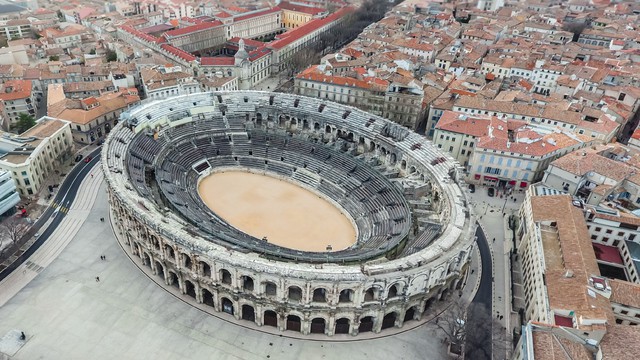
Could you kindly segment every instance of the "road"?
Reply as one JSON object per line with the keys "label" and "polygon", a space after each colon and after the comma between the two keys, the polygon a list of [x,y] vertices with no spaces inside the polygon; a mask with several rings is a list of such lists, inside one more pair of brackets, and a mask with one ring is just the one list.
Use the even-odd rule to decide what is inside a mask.
{"label": "road", "polygon": [[77,194],[82,181],[93,169],[95,165],[100,159],[101,146],[88,155],[92,158],[87,164],[83,161],[74,167],[69,173],[59,188],[54,200],[30,229],[24,237],[30,238],[40,231],[43,226],[49,221],[49,223],[44,231],[42,231],[39,237],[33,245],[23,253],[9,266],[0,273],[0,282],[4,279],[13,271],[30,257],[48,238],[54,231],[67,214],[68,209],[73,202]]}
{"label": "road", "polygon": [[467,326],[465,350],[465,358],[477,360],[492,360],[492,321],[493,317],[491,313],[492,305],[492,264],[490,250],[485,235],[480,226],[478,226],[476,233],[477,244],[481,259],[482,272],[479,287],[474,298],[468,308],[467,315]]}

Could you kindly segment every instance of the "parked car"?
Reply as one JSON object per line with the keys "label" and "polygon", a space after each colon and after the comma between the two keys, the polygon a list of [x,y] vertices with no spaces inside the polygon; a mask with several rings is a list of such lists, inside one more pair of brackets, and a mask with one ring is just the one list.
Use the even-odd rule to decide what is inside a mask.
{"label": "parked car", "polygon": [[493,187],[489,187],[488,190],[488,196],[490,197],[494,197],[495,193],[495,189]]}
{"label": "parked car", "polygon": [[75,161],[75,162],[79,162],[83,157],[83,155],[82,154],[78,154],[77,156],[76,154]]}
{"label": "parked car", "polygon": [[89,163],[90,162],[92,158],[91,156],[87,156],[84,161],[85,163]]}
{"label": "parked car", "polygon": [[475,184],[469,184],[469,189],[470,193],[474,193],[475,191]]}

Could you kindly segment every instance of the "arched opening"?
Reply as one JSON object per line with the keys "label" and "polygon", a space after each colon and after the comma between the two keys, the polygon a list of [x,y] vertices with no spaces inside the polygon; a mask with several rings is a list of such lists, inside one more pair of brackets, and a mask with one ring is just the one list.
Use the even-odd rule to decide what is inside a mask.
{"label": "arched opening", "polygon": [[157,238],[153,235],[151,235],[151,241],[155,249],[158,250],[160,249],[160,244]]}
{"label": "arched opening", "polygon": [[231,275],[229,271],[225,269],[222,269],[220,272],[221,276],[221,280],[223,284],[231,285]]}
{"label": "arched opening", "polygon": [[242,319],[245,320],[251,321],[255,321],[255,312],[253,307],[249,305],[243,305],[242,308]]}
{"label": "arched opening", "polygon": [[300,317],[299,317],[295,315],[288,315],[287,317],[286,330],[288,330],[300,332],[301,330],[301,322]]}
{"label": "arched opening", "polygon": [[402,160],[401,163],[401,168],[402,170],[406,170],[407,163],[406,160]]}
{"label": "arched opening", "polygon": [[267,326],[271,326],[276,327],[278,326],[277,321],[277,315],[274,311],[270,310],[268,310],[264,312],[263,320],[263,324]]}
{"label": "arched opening", "polygon": [[435,303],[436,299],[432,297],[433,298],[429,298],[426,302],[424,312],[425,312],[431,308],[434,303]]}
{"label": "arched opening", "polygon": [[347,334],[349,333],[350,325],[350,320],[347,318],[341,318],[336,320],[335,327],[335,333],[338,334]]}
{"label": "arched opening", "polygon": [[167,274],[169,275],[168,277],[169,285],[174,286],[174,287],[179,289],[179,281],[177,275],[173,272],[171,271]]}
{"label": "arched opening", "polygon": [[314,123],[314,130],[320,130],[320,126],[321,127],[319,123],[315,122],[317,123]]}
{"label": "arched opening", "polygon": [[213,295],[209,290],[205,289],[203,289],[202,292],[203,304],[213,307],[214,307],[214,300]]}
{"label": "arched opening", "polygon": [[168,259],[174,261],[175,259],[175,253],[172,247],[171,247],[167,245],[165,248],[166,255]]}
{"label": "arched opening", "polygon": [[314,290],[313,295],[313,301],[316,302],[326,302],[326,290],[323,288],[318,288]]}
{"label": "arched opening", "polygon": [[398,296],[400,292],[399,289],[399,284],[393,284],[389,289],[387,298],[389,299],[394,298]]}
{"label": "arched opening", "polygon": [[190,256],[186,254],[183,254],[184,264],[184,265],[187,269],[191,269],[192,267],[192,262]]}
{"label": "arched opening", "polygon": [[328,124],[325,128],[325,133],[327,133],[327,134],[331,133],[331,126],[329,125]]}
{"label": "arched opening", "polygon": [[339,295],[339,303],[349,303],[353,301],[353,290],[349,289],[345,289],[341,291]]}
{"label": "arched opening", "polygon": [[164,279],[164,269],[161,263],[157,261],[155,262],[156,268],[156,274],[160,277]]}
{"label": "arched opening", "polygon": [[359,333],[368,332],[372,331],[374,323],[374,318],[370,316],[366,316],[360,320],[359,331]]}
{"label": "arched opening", "polygon": [[303,120],[303,130],[308,130],[309,128],[309,124],[308,120],[304,119],[306,120]]}
{"label": "arched opening", "polygon": [[189,296],[195,299],[196,297],[196,293],[194,284],[190,281],[189,280],[185,280],[185,293]]}
{"label": "arched opening", "polygon": [[311,324],[311,333],[315,333],[324,334],[325,332],[325,319],[323,318],[313,318]]}
{"label": "arched opening", "polygon": [[277,290],[276,284],[272,282],[266,282],[265,285],[265,293],[266,295],[271,297],[276,296]]}
{"label": "arched opening", "polygon": [[223,312],[233,315],[234,313],[234,307],[232,301],[227,298],[223,297],[222,300],[222,308]]}
{"label": "arched opening", "polygon": [[293,286],[288,288],[288,299],[292,301],[300,301],[302,298],[302,291],[299,287],[295,286]]}
{"label": "arched opening", "polygon": [[377,300],[378,294],[378,292],[376,288],[372,287],[365,291],[364,300],[365,301],[372,301]]}
{"label": "arched opening", "polygon": [[279,127],[284,127],[285,125],[285,121],[286,123],[285,117],[284,115],[280,115],[279,118]]}
{"label": "arched opening", "polygon": [[261,125],[262,123],[262,114],[260,113],[256,113],[256,121],[257,125]]}
{"label": "arched opening", "polygon": [[416,307],[415,306],[410,308],[405,312],[405,314],[403,322],[405,323],[409,321],[415,320],[416,311]]}
{"label": "arched opening", "polygon": [[411,166],[409,169],[409,173],[412,174],[416,172],[416,168],[415,166]]}
{"label": "arched opening", "polygon": [[369,151],[374,151],[376,146],[375,141],[374,143],[373,141],[369,143]]}
{"label": "arched opening", "polygon": [[210,278],[211,276],[211,268],[208,263],[201,261],[200,264],[201,271],[203,276]]}
{"label": "arched opening", "polygon": [[446,288],[442,291],[440,298],[441,302],[442,301],[446,300],[447,296],[448,296],[450,291],[448,290],[450,289]]}
{"label": "arched opening", "polygon": [[149,255],[147,253],[143,253],[142,259],[143,265],[145,265],[151,268],[151,261]]}
{"label": "arched opening", "polygon": [[242,276],[243,288],[246,291],[253,291],[254,289],[254,283],[253,279],[249,276]]}
{"label": "arched opening", "polygon": [[393,165],[395,165],[397,160],[397,157],[395,153],[391,153],[390,156],[390,163]]}
{"label": "arched opening", "polygon": [[395,312],[391,312],[391,313],[386,314],[383,319],[382,325],[382,329],[386,329],[392,327],[396,326],[395,325],[396,318],[397,316]]}

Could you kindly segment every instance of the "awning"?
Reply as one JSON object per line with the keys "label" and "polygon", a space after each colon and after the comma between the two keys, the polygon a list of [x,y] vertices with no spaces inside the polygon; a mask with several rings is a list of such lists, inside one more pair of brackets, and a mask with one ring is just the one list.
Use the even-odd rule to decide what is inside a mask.
{"label": "awning", "polygon": [[479,174],[475,174],[474,177],[477,181],[478,180],[481,178],[481,175]]}
{"label": "awning", "polygon": [[488,176],[485,175],[484,178],[484,180],[494,181],[498,181],[499,179],[494,177]]}
{"label": "awning", "polygon": [[527,182],[521,182],[520,185],[521,188],[523,188],[527,187]]}
{"label": "awning", "polygon": [[512,180],[507,183],[510,185],[511,185],[515,186],[517,182],[518,181]]}

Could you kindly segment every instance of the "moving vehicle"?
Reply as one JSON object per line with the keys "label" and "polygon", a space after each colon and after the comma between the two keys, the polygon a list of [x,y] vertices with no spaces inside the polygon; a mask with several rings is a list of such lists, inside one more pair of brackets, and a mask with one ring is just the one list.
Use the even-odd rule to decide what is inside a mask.
{"label": "moving vehicle", "polygon": [[85,163],[89,163],[90,162],[92,158],[91,156],[87,156],[84,161]]}

